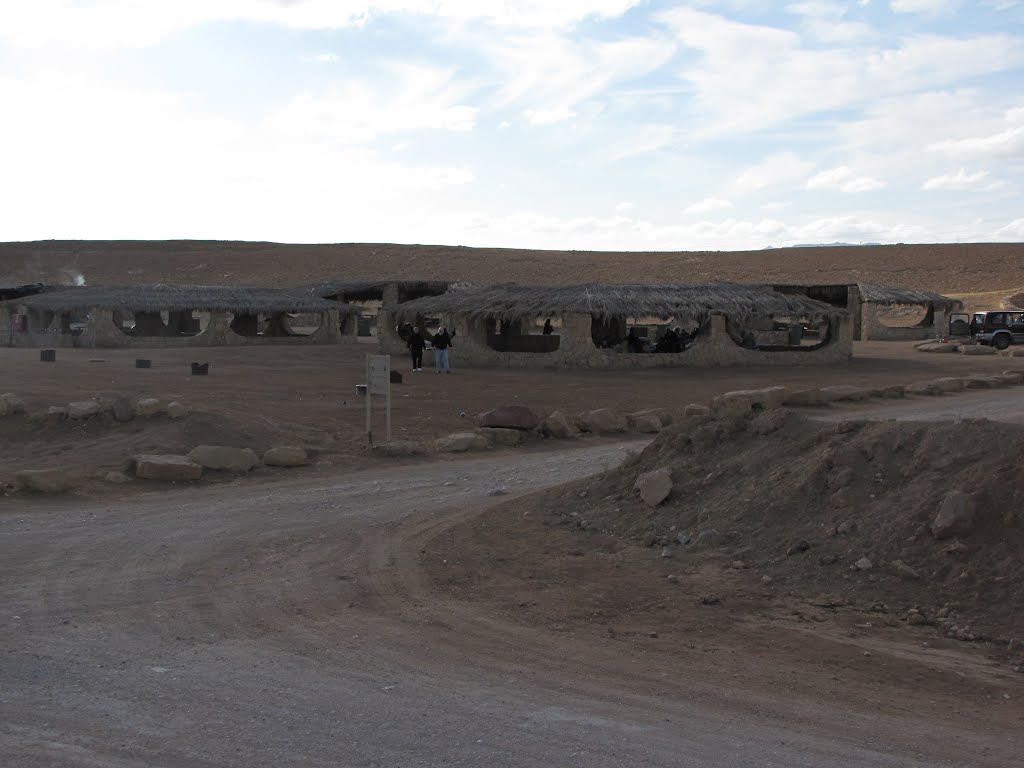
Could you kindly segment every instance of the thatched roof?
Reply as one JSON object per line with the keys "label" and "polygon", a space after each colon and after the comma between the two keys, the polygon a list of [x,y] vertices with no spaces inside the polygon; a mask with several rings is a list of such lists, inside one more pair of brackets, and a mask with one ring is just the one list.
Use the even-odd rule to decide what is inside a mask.
{"label": "thatched roof", "polygon": [[313,295],[323,297],[341,296],[348,300],[371,300],[379,298],[387,286],[397,285],[401,294],[417,296],[432,296],[441,294],[447,291],[454,281],[425,280],[350,280],[336,279],[319,282],[305,286],[300,290]]}
{"label": "thatched roof", "polygon": [[64,312],[97,309],[108,309],[122,311],[177,311],[194,310],[225,311],[248,314],[284,312],[320,312],[336,309],[343,315],[358,312],[360,308],[327,300],[290,289],[202,286],[149,285],[145,286],[117,287],[90,286],[50,292],[15,300],[17,304],[41,311]]}
{"label": "thatched roof", "polygon": [[396,315],[399,321],[412,321],[418,316],[427,317],[450,313],[461,313],[474,317],[506,320],[564,314],[589,314],[599,317],[651,317],[666,318],[688,317],[703,322],[711,311],[722,311],[737,320],[758,316],[832,317],[846,312],[800,295],[786,295],[767,287],[726,283],[699,284],[608,285],[598,284],[555,286],[531,286],[507,284],[490,286],[459,286],[440,296],[424,298],[398,305]]}
{"label": "thatched roof", "polygon": [[862,283],[858,284],[862,300],[871,303],[889,305],[907,305],[932,304],[936,306],[949,308],[961,304],[958,300],[937,293]]}

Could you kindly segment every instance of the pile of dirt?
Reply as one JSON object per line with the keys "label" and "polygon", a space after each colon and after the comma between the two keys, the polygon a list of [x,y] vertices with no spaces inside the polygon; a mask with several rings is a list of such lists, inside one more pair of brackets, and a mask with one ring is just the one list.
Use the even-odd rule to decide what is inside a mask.
{"label": "pile of dirt", "polygon": [[[779,409],[736,419],[689,418],[662,433],[649,447],[606,474],[541,495],[533,504],[536,519],[564,526],[580,537],[595,536],[648,547],[649,558],[668,557],[676,569],[699,568],[711,561],[743,573],[750,589],[784,590],[797,597],[819,596],[824,605],[849,605],[893,615],[908,623],[934,625],[941,634],[963,640],[1007,640],[1024,634],[1024,427],[981,420],[938,422],[867,422],[819,423]],[[673,487],[665,500],[654,507],[642,500],[636,486],[646,472],[669,471]],[[935,522],[945,504],[946,521]]]}

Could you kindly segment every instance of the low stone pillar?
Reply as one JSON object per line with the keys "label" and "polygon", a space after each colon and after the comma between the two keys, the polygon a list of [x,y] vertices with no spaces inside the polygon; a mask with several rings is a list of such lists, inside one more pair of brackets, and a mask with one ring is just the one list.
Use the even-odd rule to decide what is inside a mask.
{"label": "low stone pillar", "polygon": [[358,314],[352,313],[342,316],[339,310],[332,309],[321,313],[321,327],[318,332],[323,331],[323,343],[347,343],[352,344],[357,343],[358,329]]}
{"label": "low stone pillar", "polygon": [[861,310],[861,323],[859,336],[861,340],[871,340],[874,336],[875,327],[879,324],[877,319],[878,311],[877,305],[872,303],[863,303]]}
{"label": "low stone pillar", "polygon": [[209,323],[205,332],[196,338],[202,338],[203,343],[213,345],[222,345],[232,343],[230,338],[238,336],[232,330],[230,326],[232,317],[232,313],[223,311],[211,311]]}
{"label": "low stone pillar", "polygon": [[130,340],[117,325],[114,320],[114,311],[105,309],[91,309],[82,342],[85,346],[111,348],[128,346]]}
{"label": "low stone pillar", "polygon": [[934,328],[936,336],[944,337],[948,335],[949,331],[950,315],[950,310],[936,307],[934,311]]}

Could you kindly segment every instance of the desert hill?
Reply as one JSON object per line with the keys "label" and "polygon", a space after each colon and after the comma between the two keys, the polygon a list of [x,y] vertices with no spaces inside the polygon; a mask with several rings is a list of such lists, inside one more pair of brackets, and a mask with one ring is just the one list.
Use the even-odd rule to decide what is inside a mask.
{"label": "desert hill", "polygon": [[80,273],[89,284],[173,283],[248,284],[263,286],[297,285],[328,278],[373,279],[452,279],[489,282],[569,283],[591,281],[618,282],[702,282],[718,280],[742,282],[868,282],[958,294],[1006,290],[1024,286],[1024,243],[840,246],[817,246],[738,252],[625,252],[547,251],[427,245],[373,244],[285,244],[254,242],[184,241],[49,241],[0,243],[0,283],[37,280],[72,282]]}

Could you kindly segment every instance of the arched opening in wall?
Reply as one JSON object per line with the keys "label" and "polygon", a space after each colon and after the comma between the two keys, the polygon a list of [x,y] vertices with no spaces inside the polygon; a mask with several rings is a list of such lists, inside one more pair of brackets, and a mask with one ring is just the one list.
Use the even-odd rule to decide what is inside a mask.
{"label": "arched opening in wall", "polygon": [[[356,318],[357,326],[357,337],[375,339],[378,334],[378,314],[384,302],[378,300],[368,300],[354,303],[361,310]],[[344,334],[346,327],[347,316],[341,315],[339,321],[340,329]]]}
{"label": "arched opening in wall", "polygon": [[284,338],[293,337],[307,337],[313,335],[320,329],[322,322],[321,314],[315,313],[296,313],[280,312],[278,313],[263,313],[256,315],[240,314],[233,317],[230,326],[236,334],[247,337]]}
{"label": "arched opening in wall", "polygon": [[879,324],[891,328],[920,328],[933,326],[935,321],[935,309],[933,304],[917,304],[915,305],[877,305],[875,312],[875,317]]}
{"label": "arched opening in wall", "polygon": [[752,350],[782,352],[798,352],[815,351],[831,342],[832,324],[828,317],[764,316],[754,316],[741,321],[727,319],[726,326],[728,335],[737,346]]}
{"label": "arched opening in wall", "polygon": [[165,312],[137,310],[133,314],[133,322],[129,334],[136,337],[166,337],[171,335],[165,319],[169,314]]}
{"label": "arched opening in wall", "polygon": [[[555,352],[559,349],[561,334],[554,331],[556,319],[551,319],[552,332],[544,334],[544,320],[532,319],[499,320],[494,318],[488,318],[486,322],[486,345],[493,350],[501,352],[533,353],[540,354]],[[557,319],[558,327],[561,328],[561,320]]]}
{"label": "arched opening in wall", "polygon": [[647,353],[676,354],[684,352],[695,342],[702,332],[702,326],[696,319],[687,317],[675,317],[661,318],[649,316],[627,316],[624,320],[626,329],[621,348],[628,353]]}

